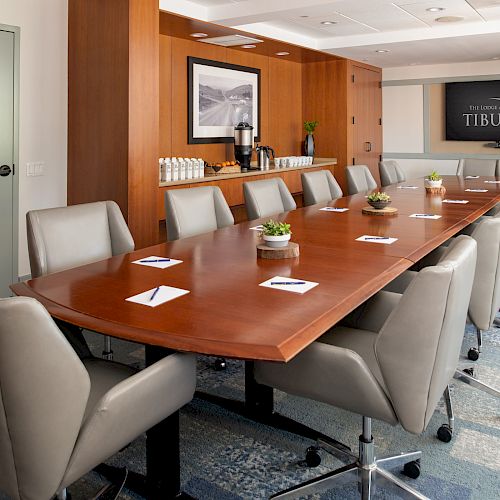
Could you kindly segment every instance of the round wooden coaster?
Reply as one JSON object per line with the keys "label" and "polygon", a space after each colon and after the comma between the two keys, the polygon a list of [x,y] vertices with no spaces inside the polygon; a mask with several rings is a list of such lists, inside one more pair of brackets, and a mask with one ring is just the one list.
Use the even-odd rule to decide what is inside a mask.
{"label": "round wooden coaster", "polygon": [[446,188],[443,186],[435,188],[428,187],[425,187],[427,193],[434,194],[444,195],[446,192]]}
{"label": "round wooden coaster", "polygon": [[398,211],[398,209],[394,207],[386,207],[382,209],[376,209],[370,206],[368,206],[361,209],[363,214],[371,215],[386,216],[390,216],[395,215]]}
{"label": "round wooden coaster", "polygon": [[300,252],[299,251],[299,244],[290,241],[286,247],[276,248],[271,248],[264,244],[257,245],[257,257],[267,259],[282,259],[298,257]]}

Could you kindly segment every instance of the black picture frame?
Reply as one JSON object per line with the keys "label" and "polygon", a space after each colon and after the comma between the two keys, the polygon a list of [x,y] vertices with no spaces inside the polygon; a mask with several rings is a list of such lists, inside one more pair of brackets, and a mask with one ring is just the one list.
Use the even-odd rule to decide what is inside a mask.
{"label": "black picture frame", "polygon": [[[256,84],[257,90],[253,95],[257,96],[256,110],[257,116],[257,120],[252,120],[257,122],[257,133],[254,138],[255,142],[260,141],[261,119],[261,69],[238,65],[217,61],[188,56],[188,144],[230,143],[234,141],[234,133],[231,129],[231,134],[199,137],[195,135],[194,130],[195,126],[194,107],[195,92],[199,91],[193,87],[195,86],[194,75],[195,65],[219,68],[248,74],[257,76]],[[198,128],[203,127],[199,124]],[[255,126],[254,123],[250,124]]]}

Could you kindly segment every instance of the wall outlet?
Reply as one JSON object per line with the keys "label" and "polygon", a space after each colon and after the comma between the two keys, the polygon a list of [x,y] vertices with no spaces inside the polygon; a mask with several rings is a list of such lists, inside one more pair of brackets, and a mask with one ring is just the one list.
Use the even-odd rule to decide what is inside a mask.
{"label": "wall outlet", "polygon": [[31,162],[26,164],[26,175],[29,176],[43,176],[45,173],[45,162]]}

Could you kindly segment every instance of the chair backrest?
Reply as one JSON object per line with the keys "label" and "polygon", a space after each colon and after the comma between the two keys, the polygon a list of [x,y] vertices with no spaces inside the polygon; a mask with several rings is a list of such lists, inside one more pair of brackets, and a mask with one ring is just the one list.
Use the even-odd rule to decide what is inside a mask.
{"label": "chair backrest", "polygon": [[171,190],[165,191],[165,200],[167,235],[167,240],[172,241],[217,230],[234,224],[234,219],[231,211],[219,187],[213,186],[204,186],[206,187]]}
{"label": "chair backrest", "polygon": [[405,291],[400,301],[380,331],[375,345],[376,355],[396,414],[401,424],[408,431],[419,435],[425,429],[447,385],[453,376],[458,362],[476,265],[476,242],[469,236],[459,236],[449,247],[439,264],[421,270]]}
{"label": "chair backrest", "polygon": [[368,167],[364,165],[357,165],[353,166],[346,166],[346,174],[348,187],[348,191],[350,195],[368,191],[377,188],[377,184],[370,171]]}
{"label": "chair backrest", "polygon": [[247,182],[243,183],[244,196],[248,219],[252,220],[289,211],[296,209],[296,204],[291,194],[283,180],[278,177],[259,181]]}
{"label": "chair backrest", "polygon": [[496,314],[500,308],[500,213],[494,217],[485,217],[482,221],[478,223],[471,236],[477,241],[477,259],[476,270],[469,307],[469,315],[470,319],[477,328],[484,330],[491,328]]}
{"label": "chair backrest", "polygon": [[385,160],[379,162],[379,170],[381,182],[381,186],[386,186],[388,185],[406,181],[406,177],[403,171],[399,165],[395,160]]}
{"label": "chair backrest", "polygon": [[57,208],[29,211],[26,216],[27,222],[27,235],[30,264],[32,277],[37,277],[94,262],[117,255],[133,251],[134,247],[134,241],[121,212],[117,204],[112,201],[97,202]]}
{"label": "chair backrest", "polygon": [[90,381],[88,373],[70,345],[59,330],[45,309],[34,299],[20,297],[0,300],[0,489],[12,498],[32,499],[51,498],[58,490],[67,467],[81,427],[90,390]]}
{"label": "chair backrest", "polygon": [[457,173],[456,175],[461,176],[475,175],[486,176],[500,176],[500,160],[492,159],[460,159],[458,164]]}
{"label": "chair backrest", "polygon": [[335,178],[329,170],[320,170],[320,171],[301,173],[301,177],[303,190],[304,204],[306,206],[330,201],[342,197],[343,195],[341,188]]}

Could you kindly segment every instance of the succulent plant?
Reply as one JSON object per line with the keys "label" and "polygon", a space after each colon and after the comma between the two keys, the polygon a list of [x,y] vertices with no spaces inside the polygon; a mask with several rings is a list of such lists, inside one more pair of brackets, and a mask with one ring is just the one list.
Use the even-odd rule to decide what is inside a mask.
{"label": "succulent plant", "polygon": [[290,234],[292,234],[290,228],[291,226],[285,222],[278,222],[271,219],[262,225],[261,234],[267,236],[280,236]]}

